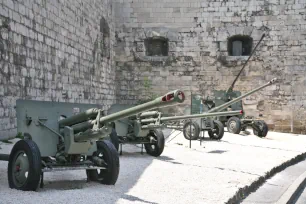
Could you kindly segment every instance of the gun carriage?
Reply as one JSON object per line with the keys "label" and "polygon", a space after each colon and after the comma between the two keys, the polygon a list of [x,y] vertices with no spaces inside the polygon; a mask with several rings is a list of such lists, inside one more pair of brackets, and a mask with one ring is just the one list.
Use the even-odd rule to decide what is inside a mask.
{"label": "gun carriage", "polygon": [[[260,137],[265,137],[268,132],[268,127],[266,123],[261,119],[257,119],[253,117],[247,116],[245,114],[234,116],[222,116],[217,118],[223,125],[227,127],[228,131],[235,134],[239,134],[241,130],[242,131],[246,130],[247,126],[252,127],[254,134]],[[213,90],[214,99],[207,97],[207,99],[203,101],[204,106],[209,110],[215,106],[219,106],[237,98],[241,96],[241,92],[233,90],[236,82],[239,77],[246,66],[248,62],[265,36],[264,33],[261,38],[246,61],[231,85],[227,90]],[[243,110],[242,100],[231,106],[231,110]],[[207,111],[210,112],[212,111]]]}
{"label": "gun carriage", "polygon": [[[85,169],[89,181],[93,181],[108,185],[114,185],[118,178],[120,166],[118,152],[111,141],[110,134],[112,133],[115,121],[129,117],[155,108],[178,104],[184,101],[184,93],[178,90],[168,93],[149,102],[131,108],[108,114],[102,109],[100,105],[53,102],[26,100],[17,100],[16,104],[17,120],[17,131],[23,135],[23,139],[16,142],[9,155],[4,154],[0,154],[0,159],[8,161],[8,179],[9,187],[26,191],[38,189],[39,183],[43,188],[43,176],[45,172]],[[142,135],[147,134],[153,137],[151,131],[142,132]],[[138,132],[136,123],[134,129]],[[153,145],[156,143],[152,140]]]}
{"label": "gun carriage", "polygon": [[[110,136],[111,139],[118,150],[119,150],[119,145],[121,145],[121,154],[122,152],[122,144],[141,144],[141,149],[145,146],[145,149],[148,154],[156,157],[161,155],[164,149],[165,142],[165,138],[163,133],[160,129],[169,128],[173,128],[170,123],[172,121],[178,121],[186,119],[195,119],[212,117],[221,116],[229,116],[242,114],[242,111],[235,110],[237,111],[226,111],[222,112],[206,113],[193,115],[171,116],[167,117],[163,117],[162,113],[158,111],[152,111],[140,113],[127,118],[121,119],[114,122],[114,127],[113,131]],[[131,106],[125,105],[114,105],[110,108],[110,112],[116,112]]]}
{"label": "gun carriage", "polygon": [[[233,111],[232,105],[238,102],[241,102],[242,99],[262,89],[275,83],[277,81],[276,77],[267,83],[245,94],[231,100],[225,103],[219,103],[219,106],[215,107],[216,106],[210,106],[206,108],[206,113],[203,114],[214,113],[220,111],[225,111],[228,107],[232,106],[230,112],[239,110],[243,112],[234,116],[224,115],[220,115],[216,117],[200,118],[196,120],[192,121],[192,120],[179,121],[176,123],[168,124],[167,127],[179,130],[183,130],[184,137],[189,140],[189,139],[196,140],[198,139],[201,131],[207,131],[210,138],[214,140],[219,140],[223,138],[224,132],[224,121],[220,120],[220,118],[228,118],[241,117],[244,113],[241,105],[240,109],[235,107]],[[255,131],[259,131],[257,132],[263,135],[265,128],[258,127]],[[187,108],[186,112],[191,112]],[[215,99],[220,101],[220,98]],[[249,121],[246,118],[245,121]],[[205,99],[204,104],[205,106]]]}

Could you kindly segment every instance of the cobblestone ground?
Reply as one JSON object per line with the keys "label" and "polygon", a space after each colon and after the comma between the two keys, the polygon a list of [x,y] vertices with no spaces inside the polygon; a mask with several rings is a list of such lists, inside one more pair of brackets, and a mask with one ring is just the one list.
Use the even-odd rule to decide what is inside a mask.
{"label": "cobblestone ground", "polygon": [[[45,174],[45,188],[34,192],[25,192],[9,189],[6,174],[7,162],[0,162],[0,203],[70,203],[116,203],[120,204],[126,203],[225,203],[230,198],[241,188],[252,183],[261,176],[263,176],[273,168],[298,155],[305,152],[306,135],[298,135],[269,132],[267,137],[262,139],[250,134],[234,135],[226,132],[221,141],[203,140],[201,147],[199,141],[193,142],[190,150],[189,141],[185,140],[182,134],[176,136],[178,132],[172,132],[166,142],[164,153],[159,158],[154,158],[145,154],[141,156],[139,147],[124,145],[123,154],[120,158],[120,173],[116,186],[107,186],[94,183],[87,183],[85,171],[55,172]],[[1,152],[9,152],[12,144],[1,144]],[[167,136],[171,131],[165,131]]]}

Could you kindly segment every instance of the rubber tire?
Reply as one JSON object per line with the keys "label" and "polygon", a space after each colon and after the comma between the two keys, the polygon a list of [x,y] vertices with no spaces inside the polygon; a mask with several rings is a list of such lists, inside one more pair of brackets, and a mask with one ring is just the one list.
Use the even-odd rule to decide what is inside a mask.
{"label": "rubber tire", "polygon": [[255,125],[258,125],[256,126],[260,125],[262,126],[262,130],[258,132],[253,128],[253,131],[254,135],[255,135],[261,138],[263,137],[267,137],[266,136],[269,130],[267,125],[264,121],[260,120],[261,121],[255,121]]}
{"label": "rubber tire", "polygon": [[197,140],[199,138],[200,132],[200,126],[198,125],[199,124],[193,121],[188,121],[184,124],[183,129],[183,134],[185,138],[185,139],[190,140],[189,136],[188,136],[186,132],[190,125],[192,125],[194,128],[194,135],[195,136],[191,137],[191,140]]}
{"label": "rubber tire", "polygon": [[[39,149],[37,145],[34,141],[25,139],[27,140],[19,140],[13,147],[9,156],[8,169],[8,179],[9,187],[15,189],[25,191],[36,191],[39,185],[41,176],[41,154]],[[19,151],[24,151],[28,158],[29,164],[29,168],[27,181],[26,182],[23,186],[19,187],[14,184],[12,170],[14,163],[13,158],[14,160],[15,154]]]}
{"label": "rubber tire", "polygon": [[[229,118],[227,122],[227,126],[228,132],[235,134],[239,134],[241,131],[242,126],[241,128],[241,122],[239,118],[237,117],[232,117],[230,118]],[[234,128],[230,128],[230,127],[229,123],[232,121],[234,121],[236,123]]]}
{"label": "rubber tire", "polygon": [[215,127],[216,125],[218,132],[216,137],[213,132],[211,131],[213,130],[209,130],[208,132],[210,139],[215,140],[221,140],[224,135],[224,128],[223,124],[219,121],[218,120],[214,120],[214,122],[213,120]]}
{"label": "rubber tire", "polygon": [[96,141],[97,145],[97,151],[96,153],[102,152],[105,161],[108,165],[109,168],[100,170],[100,175],[96,169],[87,169],[86,172],[88,180],[91,181],[100,182],[101,184],[110,185],[115,185],[116,182],[118,178],[120,168],[119,155],[116,149],[112,143],[108,140],[106,140]]}
{"label": "rubber tire", "polygon": [[145,144],[145,149],[147,153],[148,154],[152,156],[157,157],[161,155],[164,149],[165,143],[165,138],[163,132],[161,130],[155,129],[156,130],[151,130],[149,134],[154,134],[152,135],[157,141],[157,143],[153,145],[156,147],[153,150],[151,146],[153,144]]}
{"label": "rubber tire", "polygon": [[119,139],[117,135],[117,133],[115,129],[113,129],[110,135],[110,140],[118,152],[119,148]]}

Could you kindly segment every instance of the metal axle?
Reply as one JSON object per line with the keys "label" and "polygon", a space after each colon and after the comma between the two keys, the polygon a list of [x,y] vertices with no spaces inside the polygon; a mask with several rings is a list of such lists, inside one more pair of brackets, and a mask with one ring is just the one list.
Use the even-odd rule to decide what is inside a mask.
{"label": "metal axle", "polygon": [[[227,111],[225,112],[207,113],[200,114],[188,115],[179,116],[167,117],[162,117],[161,116],[160,121],[163,122],[178,120],[185,119],[202,118],[208,117],[221,116],[236,115],[244,113],[241,111]],[[144,119],[140,121],[143,123],[151,123],[156,121],[156,119],[155,118],[152,118],[148,119]]]}

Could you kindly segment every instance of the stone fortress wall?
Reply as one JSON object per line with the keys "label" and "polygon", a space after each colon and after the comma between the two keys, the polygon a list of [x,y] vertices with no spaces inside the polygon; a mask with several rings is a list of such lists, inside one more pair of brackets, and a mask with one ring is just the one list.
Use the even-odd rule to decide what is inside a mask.
{"label": "stone fortress wall", "polygon": [[[115,101],[115,84],[114,53],[113,46],[115,38],[114,31],[112,0],[5,0],[0,2],[0,25],[2,25],[0,32],[0,45],[1,57],[0,62],[1,66],[0,71],[0,138],[6,138],[16,135],[16,113],[14,107],[18,98],[35,100],[86,103],[103,103],[106,108]],[[6,29],[8,24],[11,30]]]}
{"label": "stone fortress wall", "polygon": [[[306,2],[302,0],[208,0],[204,1],[194,0],[78,0],[2,0],[0,4],[0,65],[0,134],[2,138],[16,135],[16,113],[14,107],[18,98],[37,100],[103,104],[106,109],[113,103],[135,103],[145,97],[153,97],[175,89],[182,89],[187,94],[186,107],[190,102],[190,93],[197,93],[207,96],[214,89],[227,89],[248,57],[249,52],[265,32],[266,36],[239,79],[234,89],[244,93],[275,77],[279,78],[279,83],[263,90],[243,100],[247,115],[256,116],[263,114],[264,118],[271,128],[277,131],[289,132],[293,126],[294,133],[305,133],[306,122],[305,103],[306,69],[305,65],[306,51]],[[181,111],[182,109],[171,108],[168,112]]]}
{"label": "stone fortress wall", "polygon": [[[174,89],[180,89],[187,93],[186,105],[190,103],[190,93],[197,93],[207,96],[214,89],[227,90],[242,67],[249,54],[264,33],[265,37],[238,80],[234,89],[244,93],[276,77],[279,79],[279,83],[266,88],[243,100],[246,115],[258,117],[260,113],[271,129],[284,132],[290,132],[292,127],[295,133],[306,133],[306,113],[305,109],[306,101],[306,94],[305,90],[306,82],[306,2],[302,0],[210,0],[203,1],[197,0],[116,0],[115,10],[116,40],[115,47],[116,75],[117,85],[116,96],[121,102],[132,103],[145,94],[161,94]],[[238,48],[233,49],[234,44],[238,42]],[[178,111],[172,108],[172,112]],[[241,52],[241,43],[243,48]]]}

